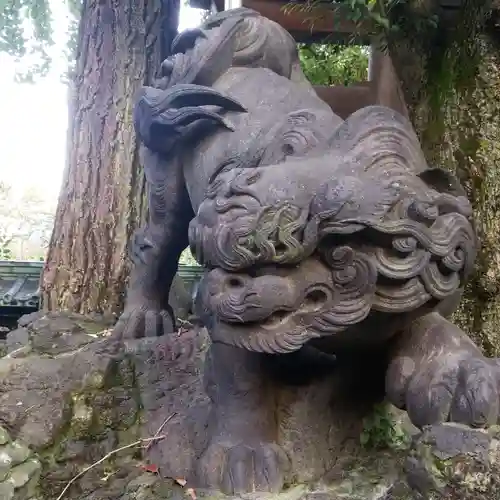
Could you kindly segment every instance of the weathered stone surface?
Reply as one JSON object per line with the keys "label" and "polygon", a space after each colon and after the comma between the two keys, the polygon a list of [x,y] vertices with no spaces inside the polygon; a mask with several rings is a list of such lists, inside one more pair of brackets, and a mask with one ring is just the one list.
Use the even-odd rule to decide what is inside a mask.
{"label": "weathered stone surface", "polygon": [[[202,386],[202,369],[209,340],[204,329],[185,330],[171,336],[117,343],[107,336],[106,325],[67,316],[52,322],[46,317],[25,325],[32,337],[37,335],[37,327],[46,332],[59,327],[95,337],[85,346],[69,343],[61,351],[61,343],[42,355],[33,349],[25,358],[6,357],[0,360],[0,436],[4,443],[0,447],[0,499],[31,500],[55,500],[73,477],[108,454],[109,458],[87,472],[72,485],[64,495],[65,499],[102,500],[107,499],[130,500],[189,499],[189,487],[194,486],[198,498],[221,500],[229,497],[196,488],[194,473],[196,459],[206,445],[206,428],[210,404]],[[406,435],[417,431],[408,422],[404,413],[393,409],[387,414],[383,406],[377,407],[371,418],[363,408],[354,409],[344,402],[342,407],[330,407],[330,395],[336,390],[335,377],[327,383],[314,383],[309,387],[293,387],[282,393],[283,414],[280,424],[280,444],[295,457],[295,474],[280,495],[257,494],[237,496],[233,499],[256,500],[410,500],[417,498],[404,479]],[[424,461],[430,441],[437,436],[439,459],[448,463],[450,450],[484,450],[477,456],[495,458],[496,434],[446,426],[428,430],[419,439],[415,438],[409,463]],[[143,457],[139,445],[114,453],[119,448],[154,435],[165,421],[161,441],[151,445]],[[453,500],[469,498],[459,489],[442,498]],[[366,442],[378,443],[379,449],[368,450],[360,445],[361,435]],[[69,325],[69,321],[79,321],[84,331]],[[185,479],[189,481],[183,488],[174,479]],[[413,480],[413,486],[420,490],[422,482]],[[54,339],[64,338],[61,332],[54,332]],[[159,463],[163,464],[157,474],[154,466]],[[449,433],[456,428],[463,434]],[[482,462],[475,461],[473,467],[481,466]]]}
{"label": "weathered stone surface", "polygon": [[4,480],[9,472],[11,468],[12,464],[12,459],[6,451],[2,448],[0,448],[0,481]]}
{"label": "weathered stone surface", "polygon": [[20,327],[16,329],[9,332],[6,337],[6,350],[8,353],[12,352],[29,344],[30,336],[29,332],[26,328]]}
{"label": "weathered stone surface", "polygon": [[468,499],[487,500],[500,498],[500,430],[497,426],[487,430],[472,429],[458,424],[446,424],[426,428],[422,434],[415,438],[407,460],[408,482],[423,498],[431,500],[438,499]]}
{"label": "weathered stone surface", "polygon": [[11,441],[9,434],[4,428],[0,427],[0,434],[4,437],[5,443],[0,446],[0,500],[13,498],[16,499],[29,499],[34,498],[37,488],[42,467],[40,461],[36,458],[32,457],[32,451],[24,444],[18,440]]}
{"label": "weathered stone surface", "polygon": [[26,461],[31,455],[30,449],[26,446],[19,442],[15,441],[2,447],[2,450],[10,457],[13,466],[20,464]]}
{"label": "weathered stone surface", "polygon": [[0,445],[4,445],[7,444],[10,440],[9,436],[7,431],[1,427],[0,428]]}
{"label": "weathered stone surface", "polygon": [[76,314],[60,315],[56,313],[43,313],[39,311],[22,317],[19,321],[18,328],[8,333],[6,339],[6,351],[14,357],[21,357],[31,352],[50,355],[56,355],[64,352],[68,352],[95,341],[96,335],[112,325],[111,320],[98,316],[94,319]]}
{"label": "weathered stone surface", "polygon": [[31,459],[22,463],[15,467],[13,467],[9,475],[9,481],[13,484],[15,489],[19,489],[27,485],[30,480],[38,473],[40,472],[41,466],[40,462],[36,459]]}
{"label": "weathered stone surface", "polygon": [[14,486],[9,482],[4,482],[0,483],[0,498],[3,500],[12,500],[14,497]]}

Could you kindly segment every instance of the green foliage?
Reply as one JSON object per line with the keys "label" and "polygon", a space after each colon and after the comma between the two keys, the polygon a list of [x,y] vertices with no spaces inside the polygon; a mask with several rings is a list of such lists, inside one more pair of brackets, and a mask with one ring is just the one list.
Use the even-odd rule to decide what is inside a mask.
{"label": "green foliage", "polygon": [[18,75],[20,79],[31,81],[35,74],[43,75],[47,73],[50,66],[51,59],[48,53],[48,48],[53,45],[51,18],[51,10],[48,0],[4,0],[1,5],[0,14],[0,51],[4,52],[19,60],[27,56],[31,56],[36,60],[24,74]]}
{"label": "green foliage", "polygon": [[69,11],[70,17],[68,29],[69,43],[64,52],[70,63],[74,58],[76,44],[77,22],[81,7],[81,0],[2,0],[0,4],[0,51],[11,56],[16,60],[25,62],[26,68],[15,76],[21,82],[33,82],[37,78],[46,75],[51,67],[54,42],[53,36],[54,32],[52,9],[55,1],[64,2]]}
{"label": "green foliage", "polygon": [[68,71],[65,77],[70,78],[75,69],[78,46],[78,32],[82,6],[82,0],[66,0],[67,5],[69,12],[68,39],[67,45],[64,50],[65,56],[68,62]]}
{"label": "green foliage", "polygon": [[[330,0],[333,9],[340,11],[359,28],[369,26],[369,35],[374,36],[383,32],[399,29],[391,21],[390,12],[397,6],[408,0]],[[324,0],[306,0],[305,2],[297,3],[291,3],[284,9],[288,11],[296,10],[307,13],[313,21],[316,14],[315,10],[319,7],[324,7],[328,2]],[[338,16],[339,22],[343,16]],[[334,24],[332,31],[336,28]]]}
{"label": "green foliage", "polygon": [[364,424],[360,439],[361,445],[370,449],[382,449],[386,448],[395,449],[402,449],[407,447],[410,438],[395,417],[390,411],[386,404],[382,403],[374,407],[372,414],[364,419]]}
{"label": "green foliage", "polygon": [[1,241],[0,243],[0,260],[12,260],[15,258],[11,249],[7,247],[1,246]]}
{"label": "green foliage", "polygon": [[15,57],[22,57],[26,55],[28,51],[28,40],[26,36],[26,26],[22,26],[26,21],[31,24],[31,37],[38,45],[35,50],[39,49],[44,57],[46,54],[44,50],[46,46],[52,44],[51,11],[47,0],[4,0],[0,12],[0,49]]}
{"label": "green foliage", "polygon": [[52,206],[47,204],[45,200],[38,193],[28,189],[20,196],[14,192],[10,186],[0,180],[0,260],[10,260],[14,259],[25,260],[44,260],[47,246],[48,246],[54,222],[54,211]]}
{"label": "green foliage", "polygon": [[193,256],[189,248],[188,248],[184,250],[184,251],[181,255],[179,260],[179,264],[189,266],[199,266],[198,262],[196,260]]}
{"label": "green foliage", "polygon": [[[437,0],[330,0],[333,9],[342,8],[348,17],[360,28],[368,29],[371,39],[382,50],[392,49],[396,53],[401,46],[405,46],[408,54],[417,54],[422,68],[422,80],[419,91],[421,95],[415,96],[415,101],[421,101],[425,96],[430,113],[427,118],[432,133],[441,133],[443,119],[442,111],[451,95],[458,90],[466,88],[473,84],[481,61],[480,53],[481,34],[485,32],[487,22],[493,10],[493,0],[463,0],[460,7],[450,16],[449,10],[441,8],[441,2]],[[316,7],[326,2],[318,0],[308,0],[304,3],[290,6],[308,13],[309,17],[314,19]],[[413,64],[409,60],[405,64]]]}
{"label": "green foliage", "polygon": [[299,54],[303,71],[311,83],[315,85],[349,85],[353,83],[367,80],[368,64],[368,51],[366,47],[356,46],[347,46],[319,44],[306,45],[304,44],[299,44]]}

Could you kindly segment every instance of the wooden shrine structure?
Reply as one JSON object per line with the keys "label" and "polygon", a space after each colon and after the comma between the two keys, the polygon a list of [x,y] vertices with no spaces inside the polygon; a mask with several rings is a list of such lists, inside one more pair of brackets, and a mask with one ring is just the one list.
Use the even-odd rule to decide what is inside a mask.
{"label": "wooden shrine structure", "polygon": [[[370,46],[369,27],[367,23],[356,26],[342,7],[331,2],[308,9],[301,9],[299,4],[308,0],[189,0],[190,6],[216,12],[241,7],[251,8],[266,17],[276,22],[289,31],[298,43],[320,43],[337,44],[354,43],[361,45]],[[400,85],[389,56],[370,47],[370,58],[368,72],[368,81],[361,82],[348,86],[315,86],[316,92],[332,109],[338,115],[345,118],[358,109],[373,104],[380,104],[390,107],[407,116],[407,111]]]}

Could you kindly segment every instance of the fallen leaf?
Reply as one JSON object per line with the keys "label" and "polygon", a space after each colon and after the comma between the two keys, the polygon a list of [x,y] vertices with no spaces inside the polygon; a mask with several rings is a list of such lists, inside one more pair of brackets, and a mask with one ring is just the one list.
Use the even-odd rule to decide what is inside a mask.
{"label": "fallen leaf", "polygon": [[187,488],[186,493],[190,496],[192,500],[197,500],[197,497],[194,489],[192,488]]}
{"label": "fallen leaf", "polygon": [[182,478],[177,478],[176,477],[175,482],[178,484],[183,487],[187,484],[187,483],[186,479]]}
{"label": "fallen leaf", "polygon": [[153,464],[149,464],[145,465],[144,464],[140,465],[140,467],[143,471],[152,473],[157,474],[159,471],[159,469],[157,465]]}

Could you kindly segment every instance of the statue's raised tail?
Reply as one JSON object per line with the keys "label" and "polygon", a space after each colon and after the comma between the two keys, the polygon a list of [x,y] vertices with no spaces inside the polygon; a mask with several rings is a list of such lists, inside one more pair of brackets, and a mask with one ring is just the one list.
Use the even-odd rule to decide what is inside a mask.
{"label": "statue's raised tail", "polygon": [[210,86],[233,66],[238,67],[266,68],[289,79],[301,72],[296,43],[289,33],[276,23],[261,16],[253,10],[242,8],[214,15],[199,28],[188,30],[178,35],[172,44],[172,55],[162,63],[162,77],[157,83],[158,87],[164,89],[183,83]]}
{"label": "statue's raised tail", "polygon": [[134,124],[136,132],[142,143],[152,151],[168,155],[172,152],[174,147],[186,132],[193,133],[195,125],[210,123],[212,127],[232,128],[230,124],[220,113],[206,107],[211,106],[224,111],[245,112],[245,108],[235,100],[218,92],[212,88],[189,84],[179,84],[171,88],[163,90],[152,87],[143,87],[139,92],[134,110]]}

